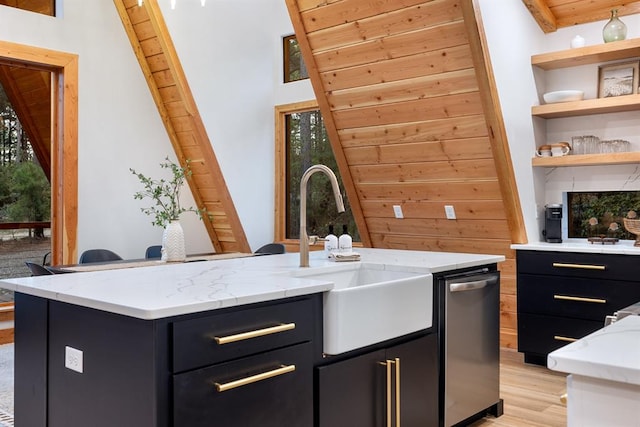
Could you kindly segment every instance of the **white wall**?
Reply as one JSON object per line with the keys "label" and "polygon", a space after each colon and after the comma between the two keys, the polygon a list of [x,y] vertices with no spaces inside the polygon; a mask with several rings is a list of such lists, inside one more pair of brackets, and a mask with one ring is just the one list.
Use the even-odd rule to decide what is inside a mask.
{"label": "white wall", "polygon": [[[64,13],[54,18],[0,5],[0,39],[7,41],[79,54],[79,221],[78,237],[79,251],[93,247],[109,248],[128,258],[142,257],[146,246],[160,243],[162,230],[150,225],[151,219],[140,212],[141,203],[132,196],[141,187],[129,170],[130,166],[147,175],[161,176],[158,164],[168,155],[174,159],[173,151],[114,5],[111,0],[57,0]],[[202,9],[198,0],[180,0],[175,10],[169,10],[169,0],[159,0],[174,42],[251,246],[255,248],[273,240],[274,208],[274,104],[313,99],[313,93],[308,81],[284,87],[281,83],[281,36],[293,33],[284,2],[280,0],[212,0]],[[194,214],[185,214],[182,218],[189,253],[209,251],[211,246],[203,226]],[[186,196],[185,204],[193,204],[192,197]]]}
{"label": "white wall", "polygon": [[[562,203],[562,193],[568,191],[603,190],[640,190],[640,172],[637,165],[627,165],[588,167],[531,168],[531,159],[537,146],[558,141],[570,141],[571,136],[595,134],[602,139],[626,139],[632,142],[634,151],[640,150],[640,123],[637,112],[591,116],[579,118],[545,120],[531,117],[531,106],[541,104],[540,94],[549,91],[564,89],[584,89],[586,98],[595,98],[597,85],[597,65],[587,66],[543,73],[534,72],[530,64],[531,55],[570,48],[570,40],[576,35],[580,35],[586,39],[586,45],[602,44],[602,29],[607,20],[565,28],[549,34],[544,34],[521,1],[505,0],[479,0],[504,117],[529,241],[533,242],[540,241],[544,205],[548,203]],[[628,38],[640,38],[640,14],[621,18],[628,28]]]}

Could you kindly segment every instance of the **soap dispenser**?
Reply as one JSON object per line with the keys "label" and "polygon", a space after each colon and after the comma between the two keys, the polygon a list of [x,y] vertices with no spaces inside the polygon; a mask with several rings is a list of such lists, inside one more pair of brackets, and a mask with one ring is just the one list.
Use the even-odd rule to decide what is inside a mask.
{"label": "soap dispenser", "polygon": [[337,250],[338,248],[338,238],[334,233],[334,226],[330,223],[328,230],[329,230],[329,234],[325,237],[324,247],[326,256],[329,257],[331,252]]}
{"label": "soap dispenser", "polygon": [[338,239],[338,246],[339,252],[351,252],[352,250],[352,238],[348,233],[347,226],[345,223],[343,226],[343,233]]}

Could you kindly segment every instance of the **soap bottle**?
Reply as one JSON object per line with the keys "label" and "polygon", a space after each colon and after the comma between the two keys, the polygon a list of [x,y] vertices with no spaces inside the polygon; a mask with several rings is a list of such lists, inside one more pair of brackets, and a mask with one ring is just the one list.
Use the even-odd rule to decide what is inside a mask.
{"label": "soap bottle", "polygon": [[329,257],[331,252],[337,250],[338,248],[338,238],[334,233],[334,227],[331,223],[329,226],[329,233],[325,238],[324,247],[326,256]]}
{"label": "soap bottle", "polygon": [[351,252],[352,250],[352,238],[348,233],[346,224],[344,224],[343,227],[343,233],[338,239],[338,246],[339,252]]}

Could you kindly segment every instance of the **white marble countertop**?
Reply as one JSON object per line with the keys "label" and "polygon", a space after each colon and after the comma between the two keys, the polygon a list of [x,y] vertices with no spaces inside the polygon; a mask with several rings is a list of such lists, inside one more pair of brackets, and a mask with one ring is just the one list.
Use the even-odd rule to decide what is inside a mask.
{"label": "white marble countertop", "polygon": [[640,316],[628,316],[581,339],[552,352],[548,356],[547,362],[549,369],[589,377],[636,385],[640,385]]}
{"label": "white marble countertop", "polygon": [[[292,273],[300,270],[298,252],[287,254],[174,264],[159,263],[155,266],[114,270],[53,275],[0,280],[0,287],[18,292],[144,319],[154,319],[276,299],[328,291],[333,287],[333,282],[292,277]],[[504,257],[499,255],[468,254],[358,248],[362,263],[382,264],[389,268],[422,273],[436,273],[504,261]],[[310,269],[339,269],[347,263],[338,263],[326,259],[323,252],[311,252],[310,257]]]}
{"label": "white marble countertop", "polygon": [[640,247],[634,247],[634,241],[630,240],[622,240],[614,244],[602,244],[590,243],[585,239],[573,239],[560,243],[535,242],[524,244],[515,244],[511,245],[511,249],[520,250],[547,251],[569,252],[592,253],[613,254],[636,255],[640,255]]}

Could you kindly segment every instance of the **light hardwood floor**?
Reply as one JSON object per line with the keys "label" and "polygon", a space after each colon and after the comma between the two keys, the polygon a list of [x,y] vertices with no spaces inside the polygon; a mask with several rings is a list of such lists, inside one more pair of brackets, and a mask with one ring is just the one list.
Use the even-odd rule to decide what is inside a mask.
{"label": "light hardwood floor", "polygon": [[560,400],[560,396],[566,392],[566,374],[548,370],[543,367],[524,363],[522,354],[510,349],[502,349],[500,367],[500,395],[504,402],[504,413],[500,418],[487,417],[474,423],[471,427],[566,427],[566,407]]}

